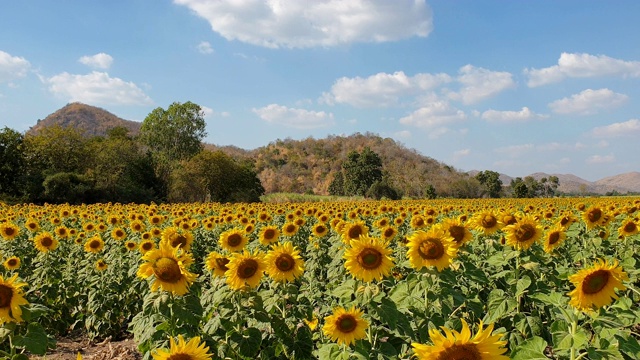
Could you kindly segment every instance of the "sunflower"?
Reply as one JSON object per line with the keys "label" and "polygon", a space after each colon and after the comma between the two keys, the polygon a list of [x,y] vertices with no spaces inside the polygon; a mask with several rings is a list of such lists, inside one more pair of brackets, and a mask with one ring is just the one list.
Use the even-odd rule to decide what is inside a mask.
{"label": "sunflower", "polygon": [[200,337],[195,337],[186,342],[182,336],[183,335],[178,335],[177,342],[172,338],[170,338],[170,346],[169,350],[164,349],[156,350],[152,353],[153,360],[211,360],[213,356],[208,354],[209,349],[203,341],[202,343]]}
{"label": "sunflower", "polygon": [[33,239],[34,243],[34,247],[41,252],[46,252],[51,251],[56,249],[58,245],[58,240],[53,237],[49,232],[42,232]]}
{"label": "sunflower", "polygon": [[64,239],[68,237],[69,235],[69,229],[64,226],[58,226],[60,227],[56,227],[55,232],[56,235],[60,238]]}
{"label": "sunflower", "polygon": [[385,242],[381,239],[374,238],[367,235],[362,235],[356,240],[351,240],[350,247],[345,250],[344,256],[346,269],[351,273],[353,277],[369,283],[374,279],[380,281],[384,277],[389,275],[394,265],[392,256],[390,257],[392,250],[387,247]]}
{"label": "sunflower", "polygon": [[259,285],[264,272],[266,268],[266,265],[263,259],[263,255],[259,253],[251,253],[245,250],[241,253],[234,253],[231,258],[227,266],[228,269],[225,274],[227,283],[232,289],[237,290],[244,289],[246,285],[250,288],[254,288]]}
{"label": "sunflower", "polygon": [[630,218],[623,222],[619,228],[618,227],[618,232],[619,236],[624,237],[633,236],[631,235],[639,234],[640,230],[637,223],[632,219],[634,218]]}
{"label": "sunflower", "polygon": [[429,330],[429,336],[434,345],[425,345],[417,343],[411,343],[415,354],[419,360],[461,359],[476,360],[509,360],[508,356],[502,355],[508,350],[505,346],[508,342],[500,340],[501,334],[492,335],[493,328],[493,324],[488,325],[487,328],[483,329],[483,324],[480,320],[478,331],[472,339],[470,328],[464,319],[461,319],[462,325],[462,331],[460,332],[443,327],[441,327],[445,334],[444,336],[436,329]]}
{"label": "sunflower", "polygon": [[39,222],[36,220],[32,218],[29,218],[25,223],[25,228],[32,232],[35,232],[39,230],[40,229]]}
{"label": "sunflower", "polygon": [[476,230],[481,231],[485,235],[489,235],[495,233],[500,228],[500,224],[497,218],[492,211],[485,210],[478,213],[471,218],[470,223]]}
{"label": "sunflower", "polygon": [[19,227],[12,223],[8,222],[0,224],[0,234],[4,239],[9,241],[14,239],[19,235],[20,231]]}
{"label": "sunflower", "polygon": [[136,250],[138,248],[138,244],[134,241],[129,240],[125,242],[124,245],[127,250],[132,251]]}
{"label": "sunflower", "polygon": [[356,221],[354,222],[350,222],[345,224],[342,230],[342,238],[344,243],[348,245],[351,240],[355,240],[359,239],[361,235],[368,235],[369,229],[363,221]]}
{"label": "sunflower", "polygon": [[266,265],[266,273],[277,282],[291,282],[302,275],[304,271],[304,260],[299,255],[299,251],[289,242],[284,242],[286,243],[274,246],[267,254],[264,258]]}
{"label": "sunflower", "polygon": [[138,220],[134,220],[129,223],[129,228],[135,232],[141,232],[145,231],[146,227],[144,223],[142,221]]}
{"label": "sunflower", "polygon": [[352,307],[349,311],[341,307],[334,309],[334,310],[332,315],[325,317],[324,321],[323,332],[324,334],[339,344],[351,345],[357,340],[366,337],[366,330],[369,325],[368,321],[362,318],[363,311]]}
{"label": "sunflower", "polygon": [[275,226],[266,226],[261,229],[259,238],[259,242],[264,245],[268,245],[277,241],[280,235],[280,233],[279,229]]}
{"label": "sunflower", "polygon": [[582,213],[582,217],[585,223],[588,231],[598,226],[602,226],[606,221],[606,213],[600,207],[596,206],[591,206]]}
{"label": "sunflower", "polygon": [[414,229],[420,229],[425,227],[428,225],[424,218],[422,216],[418,215],[413,215],[410,222],[410,226]]}
{"label": "sunflower", "polygon": [[384,240],[388,242],[392,240],[398,234],[398,230],[395,227],[391,226],[386,226],[380,230],[381,236]]}
{"label": "sunflower", "polygon": [[178,295],[183,295],[187,293],[188,287],[198,276],[190,272],[186,269],[193,263],[192,255],[178,247],[173,247],[168,243],[161,243],[159,248],[149,251],[143,255],[142,260],[147,261],[141,264],[137,272],[137,276],[141,278],[147,278],[154,275],[154,279],[151,285],[151,291],[156,291],[160,288],[165,291]]}
{"label": "sunflower", "polygon": [[314,236],[319,238],[324,236],[328,233],[329,229],[325,224],[320,222],[320,223],[315,224],[312,229],[312,232]]}
{"label": "sunflower", "polygon": [[27,285],[26,283],[21,283],[17,281],[18,274],[14,274],[12,277],[6,280],[0,274],[0,325],[9,322],[22,322],[22,312],[21,305],[27,305],[28,301],[23,296],[21,288]]}
{"label": "sunflower", "polygon": [[104,259],[98,259],[100,260],[96,261],[95,266],[98,271],[103,271],[107,269],[108,267],[108,266]]}
{"label": "sunflower", "polygon": [[219,245],[224,249],[233,252],[239,251],[243,250],[248,242],[248,238],[243,230],[235,229],[230,229],[220,234]]}
{"label": "sunflower", "polygon": [[138,247],[138,248],[141,254],[146,254],[147,252],[152,250],[156,248],[154,241],[150,240],[145,240],[141,242],[140,243]]}
{"label": "sunflower", "polygon": [[127,235],[123,228],[117,227],[116,227],[112,229],[111,233],[111,237],[116,240],[120,241],[124,239]]}
{"label": "sunflower", "polygon": [[214,276],[219,277],[223,277],[228,269],[227,264],[229,263],[229,259],[225,256],[214,251],[209,253],[206,259],[205,264],[207,269],[212,272]]}
{"label": "sunflower", "polygon": [[6,259],[3,264],[6,269],[9,270],[15,270],[19,268],[21,264],[21,262],[20,258],[16,256],[13,256]]}
{"label": "sunflower", "polygon": [[542,229],[538,222],[534,219],[532,215],[525,215],[519,219],[515,224],[505,226],[503,230],[505,234],[507,244],[513,247],[517,250],[525,250],[530,249],[531,245],[542,237]]}
{"label": "sunflower", "polygon": [[166,243],[173,247],[179,247],[185,251],[189,251],[193,240],[193,236],[190,231],[180,229],[174,226],[170,226],[172,227],[168,227],[162,232],[161,243]]}
{"label": "sunflower", "polygon": [[84,245],[84,248],[86,252],[98,253],[99,252],[104,248],[104,242],[101,238],[100,236],[96,235],[87,240]]}
{"label": "sunflower", "polygon": [[544,236],[543,240],[544,252],[551,253],[554,249],[558,247],[565,241],[567,236],[564,228],[561,224],[557,224],[548,230]]}
{"label": "sunflower", "polygon": [[616,259],[611,265],[601,259],[590,268],[580,270],[575,274],[568,277],[575,287],[568,295],[571,297],[569,304],[580,310],[586,311],[599,308],[609,304],[618,297],[615,292],[615,289],[625,290],[626,286],[622,284],[622,281],[629,280],[627,274],[619,265]]}
{"label": "sunflower", "polygon": [[441,223],[445,231],[447,231],[454,241],[457,247],[459,247],[472,240],[473,239],[473,235],[460,219],[446,218]]}
{"label": "sunflower", "polygon": [[282,234],[289,237],[293,236],[298,233],[299,228],[295,223],[291,222],[286,222],[282,227]]}
{"label": "sunflower", "polygon": [[417,231],[407,237],[408,241],[407,247],[408,247],[407,255],[413,268],[418,269],[428,266],[436,266],[439,272],[451,264],[452,259],[456,257],[458,250],[452,237],[443,229],[441,225],[437,225],[426,231]]}

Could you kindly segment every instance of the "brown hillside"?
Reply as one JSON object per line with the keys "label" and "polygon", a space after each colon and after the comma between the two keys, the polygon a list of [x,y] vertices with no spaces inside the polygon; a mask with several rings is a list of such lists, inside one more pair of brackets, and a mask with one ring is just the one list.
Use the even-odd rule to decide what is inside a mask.
{"label": "brown hillside", "polygon": [[599,185],[608,186],[619,188],[636,192],[640,192],[640,172],[631,172],[627,173],[621,174],[618,175],[604,178],[594,182]]}
{"label": "brown hillside", "polygon": [[122,119],[111,113],[103,109],[77,102],[69,104],[49,115],[27,131],[28,134],[35,134],[43,128],[56,125],[63,127],[71,127],[83,130],[86,136],[105,136],[108,130],[117,127],[124,127],[128,129],[131,135],[138,134],[142,123]]}
{"label": "brown hillside", "polygon": [[299,193],[311,191],[315,194],[327,195],[330,184],[336,172],[340,171],[342,163],[346,160],[347,154],[353,150],[360,151],[367,147],[379,155],[383,164],[383,170],[388,172],[395,187],[402,190],[405,195],[415,197],[424,196],[427,185],[432,184],[439,194],[448,194],[451,184],[467,175],[433,159],[419,154],[416,150],[409,149],[389,138],[383,138],[373,134],[357,134],[345,137],[339,136],[330,136],[324,139],[315,139],[311,137],[299,141],[288,139],[275,141],[266,146],[251,151],[250,155],[255,161],[259,177],[267,193],[280,192],[294,192]]}

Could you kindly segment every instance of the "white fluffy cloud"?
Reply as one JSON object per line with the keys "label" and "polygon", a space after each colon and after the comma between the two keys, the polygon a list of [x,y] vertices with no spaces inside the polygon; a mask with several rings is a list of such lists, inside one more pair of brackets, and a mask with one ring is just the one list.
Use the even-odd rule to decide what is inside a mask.
{"label": "white fluffy cloud", "polygon": [[214,115],[214,111],[213,109],[206,106],[201,106],[201,109],[204,114],[205,119],[206,118],[209,118],[213,116]]}
{"label": "white fluffy cloud", "polygon": [[604,137],[608,138],[629,136],[634,137],[640,137],[640,120],[636,119],[632,119],[625,122],[615,123],[606,126],[594,128],[591,132],[593,136],[600,137]]}
{"label": "white fluffy cloud", "polygon": [[322,111],[319,112],[302,109],[292,108],[275,104],[272,104],[258,109],[254,108],[253,111],[255,113],[263,120],[270,123],[282,125],[289,127],[301,129],[308,129],[324,127],[333,124],[334,120],[333,114]]}
{"label": "white fluffy cloud", "polygon": [[570,114],[574,113],[584,115],[594,114],[601,109],[608,109],[617,107],[629,100],[627,95],[616,93],[606,88],[597,90],[587,89],[577,94],[553,102],[549,104],[550,109],[555,113],[566,114]]}
{"label": "white fluffy cloud", "polygon": [[410,125],[423,128],[434,128],[465,120],[466,116],[464,112],[451,106],[447,101],[438,100],[418,109],[409,115],[400,119],[399,122],[406,125]]}
{"label": "white fluffy cloud", "polygon": [[507,89],[515,87],[515,83],[512,74],[508,72],[498,72],[470,65],[466,65],[459,69],[459,75],[457,80],[462,86],[459,92],[454,92],[449,94],[450,99],[459,100],[466,104],[472,104],[491,97]]}
{"label": "white fluffy cloud", "polygon": [[243,0],[173,0],[177,4],[185,6],[209,22],[213,30],[228,40],[236,40],[260,46],[272,48],[304,48],[321,46],[325,47],[358,42],[379,42],[392,41],[415,36],[426,37],[433,29],[431,10],[424,0],[373,1],[369,0],[299,0],[295,1],[281,0]]}
{"label": "white fluffy cloud", "polygon": [[151,99],[133,82],[127,82],[118,78],[112,78],[105,72],[94,71],[86,75],[76,75],[65,72],[43,80],[49,87],[49,91],[58,96],[67,98],[71,101],[77,101],[90,104],[99,105],[148,105],[153,103]]}
{"label": "white fluffy cloud", "polygon": [[589,157],[584,161],[588,164],[594,164],[611,163],[615,162],[615,156],[612,154],[608,155],[594,155]]}
{"label": "white fluffy cloud", "polygon": [[535,87],[561,81],[566,78],[585,78],[605,76],[634,77],[640,77],[640,61],[626,61],[609,57],[604,55],[592,55],[584,53],[562,53],[557,64],[550,67],[539,69],[525,69],[525,74],[529,77],[528,86]]}
{"label": "white fluffy cloud", "polygon": [[535,119],[540,119],[549,117],[545,115],[537,114],[532,111],[527,107],[523,107],[520,111],[499,111],[491,109],[486,111],[482,113],[481,118],[490,122],[523,122]]}
{"label": "white fluffy cloud", "polygon": [[82,56],[78,61],[83,64],[95,69],[107,69],[111,66],[113,62],[113,58],[109,55],[105,53],[100,53],[90,56]]}
{"label": "white fluffy cloud", "polygon": [[203,41],[198,44],[197,49],[200,53],[205,54],[210,54],[214,52],[214,51],[210,43],[206,41]]}
{"label": "white fluffy cloud", "polygon": [[451,81],[451,77],[446,74],[434,74],[420,73],[413,76],[407,76],[404,72],[400,71],[392,74],[386,73],[380,73],[364,78],[359,77],[351,78],[343,77],[337,80],[332,87],[330,93],[324,93],[321,101],[329,104],[340,103],[348,104],[357,107],[365,108],[370,107],[383,107],[397,105],[402,97],[413,96],[431,90],[444,83]]}
{"label": "white fluffy cloud", "polygon": [[0,83],[4,82],[8,82],[18,78],[26,76],[27,73],[31,66],[29,62],[25,58],[10,55],[10,54],[0,50]]}

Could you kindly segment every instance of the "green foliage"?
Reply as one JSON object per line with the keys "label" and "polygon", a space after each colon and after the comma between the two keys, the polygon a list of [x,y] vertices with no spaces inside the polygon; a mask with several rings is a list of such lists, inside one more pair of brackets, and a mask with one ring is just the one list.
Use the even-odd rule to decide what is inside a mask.
{"label": "green foliage", "polygon": [[342,172],[343,171],[339,171],[334,174],[334,178],[329,186],[328,191],[330,195],[340,196],[344,196],[345,194],[345,183],[344,176]]}
{"label": "green foliage", "polygon": [[20,196],[20,180],[23,175],[25,166],[23,148],[23,135],[14,130],[6,127],[0,131],[0,194],[5,194],[11,196]]}
{"label": "green foliage", "polygon": [[378,200],[385,198],[391,200],[398,200],[402,197],[399,191],[392,187],[387,179],[383,179],[373,183],[366,193],[366,197],[371,198]]}
{"label": "green foliage", "polygon": [[519,177],[511,180],[510,186],[514,197],[519,198],[549,197],[554,196],[559,185],[559,178],[556,176],[549,176],[549,178],[543,177],[539,181],[531,176],[528,176],[523,179]]}
{"label": "green foliage", "polygon": [[173,171],[169,199],[173,201],[204,201],[227,202],[258,202],[264,191],[257,176],[250,163],[239,163],[229,156],[220,151],[213,152],[204,150],[187,161],[183,162]]}
{"label": "green foliage", "polygon": [[365,147],[363,151],[359,153],[355,151],[350,152],[347,156],[347,160],[342,164],[344,175],[344,190],[346,195],[364,195],[374,183],[381,181],[383,177],[382,166],[382,161],[378,155],[372,151],[369,147]]}
{"label": "green foliage", "polygon": [[90,179],[82,175],[74,173],[60,172],[46,177],[43,183],[44,191],[43,195],[45,200],[54,203],[60,203],[67,202],[71,204],[76,204],[92,202],[92,193],[93,185]]}
{"label": "green foliage", "polygon": [[494,171],[487,170],[485,171],[480,171],[475,177],[485,188],[490,198],[496,198],[500,197],[502,190],[502,182],[499,177],[500,175],[499,173]]}
{"label": "green foliage", "polygon": [[191,102],[182,103],[174,102],[166,110],[160,107],[153,110],[144,120],[140,132],[140,141],[151,149],[152,152],[162,154],[168,161],[185,160],[197,154],[202,148],[201,140],[206,136],[204,114],[200,106]]}

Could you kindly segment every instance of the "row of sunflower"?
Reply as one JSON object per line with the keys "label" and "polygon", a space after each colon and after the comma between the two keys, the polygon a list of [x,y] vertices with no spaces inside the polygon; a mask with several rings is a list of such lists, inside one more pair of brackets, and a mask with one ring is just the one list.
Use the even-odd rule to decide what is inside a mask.
{"label": "row of sunflower", "polygon": [[[638,237],[638,198],[595,199],[382,201],[293,204],[186,204],[138,205],[104,204],[80,206],[0,206],[0,241],[4,267],[0,287],[0,320],[6,330],[0,334],[7,354],[26,350],[36,353],[44,350],[25,343],[36,334],[49,345],[54,337],[78,330],[95,339],[132,333],[146,358],[166,359],[255,358],[417,358],[424,359],[576,358],[585,357],[640,358],[637,329],[640,318],[636,245]],[[474,336],[468,323],[478,324]],[[31,315],[23,320],[22,310]]]}

